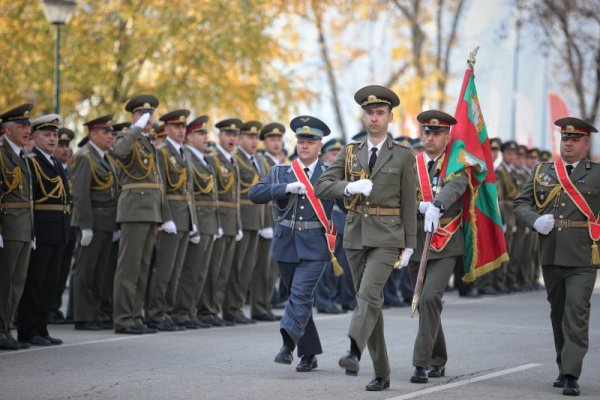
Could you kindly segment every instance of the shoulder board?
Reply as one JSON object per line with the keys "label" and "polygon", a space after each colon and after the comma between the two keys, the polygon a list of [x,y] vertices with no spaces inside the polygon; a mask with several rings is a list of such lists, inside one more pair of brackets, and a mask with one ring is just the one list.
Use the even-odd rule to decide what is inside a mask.
{"label": "shoulder board", "polygon": [[155,148],[158,150],[160,150],[166,147],[168,145],[166,144],[168,143],[164,142],[162,143]]}
{"label": "shoulder board", "polygon": [[392,143],[399,146],[403,147],[407,149],[411,149],[411,147],[405,144],[395,140],[391,140]]}
{"label": "shoulder board", "polygon": [[356,141],[352,141],[348,143],[347,144],[346,146],[358,144],[362,143],[361,142],[361,140],[354,140]]}

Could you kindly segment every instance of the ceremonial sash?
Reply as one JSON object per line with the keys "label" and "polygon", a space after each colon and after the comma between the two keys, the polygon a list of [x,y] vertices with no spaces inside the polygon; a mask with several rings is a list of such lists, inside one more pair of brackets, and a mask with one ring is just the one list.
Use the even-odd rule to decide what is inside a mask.
{"label": "ceremonial sash", "polygon": [[314,211],[325,230],[325,234],[326,240],[331,257],[331,262],[336,276],[342,275],[343,271],[334,254],[337,231],[334,225],[329,223],[322,203],[315,195],[313,186],[301,166],[298,160],[296,158],[291,164],[292,169],[297,180],[305,186],[307,192],[306,195]]}
{"label": "ceremonial sash", "polygon": [[[462,226],[462,213],[460,213],[447,224],[443,227],[439,226],[435,233],[432,236],[430,248],[438,253],[443,250],[453,235]],[[433,193],[429,176],[429,171],[425,164],[424,153],[419,153],[416,158],[417,164],[417,174],[422,195],[425,202],[433,202]]]}
{"label": "ceremonial sash", "polygon": [[592,265],[596,265],[600,264],[600,254],[598,250],[597,242],[600,238],[600,212],[597,218],[588,203],[570,179],[566,171],[562,158],[558,157],[554,162],[559,182],[569,197],[588,220],[588,233],[593,243],[591,247],[592,253]]}

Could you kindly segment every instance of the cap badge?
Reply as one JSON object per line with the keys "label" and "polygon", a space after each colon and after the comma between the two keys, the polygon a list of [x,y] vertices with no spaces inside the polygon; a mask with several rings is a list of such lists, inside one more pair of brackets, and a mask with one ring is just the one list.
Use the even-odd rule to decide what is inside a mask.
{"label": "cap badge", "polygon": [[568,133],[574,133],[575,131],[575,129],[573,125],[568,125],[566,126],[564,131]]}

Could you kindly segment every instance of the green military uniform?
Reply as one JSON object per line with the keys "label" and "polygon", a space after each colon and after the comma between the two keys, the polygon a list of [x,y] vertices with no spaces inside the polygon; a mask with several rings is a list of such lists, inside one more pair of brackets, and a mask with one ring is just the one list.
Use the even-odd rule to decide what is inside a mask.
{"label": "green military uniform", "polygon": [[[251,154],[246,151],[239,145],[234,158],[239,171],[240,197],[240,215],[243,237],[236,244],[233,264],[226,290],[223,306],[223,319],[242,324],[255,323],[243,315],[242,309],[257,265],[258,255],[259,233],[264,226],[264,206],[260,204],[254,204],[248,197],[248,193],[251,187],[258,183],[262,177],[266,175],[264,160],[261,154]],[[241,125],[240,135],[258,135],[262,124],[257,121],[249,121]]]}
{"label": "green military uniform", "polygon": [[[78,236],[81,240],[83,230],[92,231],[92,240],[87,244],[80,244],[73,274],[73,298],[75,329],[92,330],[102,329],[103,314],[101,310],[102,297],[104,293],[105,279],[110,276],[108,262],[112,244],[113,235],[118,229],[116,221],[118,190],[115,162],[108,153],[108,149],[104,150],[89,140],[73,158],[71,178],[72,182],[73,210],[71,226],[78,228]],[[112,132],[113,129],[111,125],[112,115],[106,115],[84,123],[90,131],[105,131]]]}
{"label": "green military uniform", "polygon": [[[210,260],[212,253],[214,238],[218,233],[219,226],[217,189],[215,183],[215,173],[211,160],[198,150],[188,145],[186,149],[186,156],[191,166],[194,201],[198,229],[197,240],[192,239],[188,246],[180,277],[172,316],[175,323],[190,329],[211,327],[210,325],[199,321],[198,316],[198,303],[205,286]],[[188,124],[187,131],[188,135],[194,132],[208,133],[207,124],[208,116],[200,116]]]}
{"label": "green military uniform", "polygon": [[[121,234],[118,259],[114,282],[113,321],[116,333],[148,333],[153,332],[143,325],[143,306],[147,288],[151,257],[157,234],[157,225],[163,222],[162,211],[165,201],[162,182],[157,164],[156,151],[140,127],[131,126],[128,130],[118,133],[113,154],[118,161],[119,168],[119,181],[121,189],[119,196],[117,210],[117,221],[121,226]],[[153,113],[158,104],[158,99],[150,95],[140,95],[131,99],[126,105],[125,110],[129,112]]]}
{"label": "green military uniform", "polygon": [[[152,270],[148,296],[148,326],[162,330],[172,331],[179,329],[169,315],[173,309],[180,275],[188,245],[190,232],[196,233],[197,229],[195,205],[193,203],[193,185],[191,165],[185,155],[183,143],[179,143],[168,136],[165,141],[157,147],[157,158],[160,174],[163,179],[163,189],[166,195],[166,201],[163,208],[163,217],[164,223],[158,235],[156,246],[156,257]],[[165,125],[185,125],[190,112],[186,110],[176,110],[159,117]],[[176,232],[168,232],[166,227],[169,223],[174,224]]]}
{"label": "green military uniform", "polygon": [[[0,248],[0,257],[2,264],[0,271],[0,349],[7,349],[18,350],[20,346],[10,332],[10,327],[14,318],[24,288],[30,256],[31,244],[33,237],[33,206],[31,178],[31,172],[26,159],[26,153],[23,148],[12,142],[5,131],[0,140],[0,236],[3,242]],[[30,125],[29,113],[34,107],[30,104],[25,104],[0,114],[0,122],[4,125],[11,122],[26,126]]]}
{"label": "green military uniform", "polygon": [[[413,355],[413,366],[424,369],[431,367],[438,367],[441,372],[447,361],[446,344],[441,322],[442,302],[444,291],[453,272],[458,257],[464,255],[464,238],[461,226],[452,235],[450,239],[443,248],[438,250],[432,249],[429,253],[424,282],[418,308],[419,312],[419,328],[415,341]],[[433,197],[433,204],[442,207],[442,217],[439,222],[440,227],[447,228],[450,223],[462,213],[462,205],[459,200],[466,190],[468,183],[468,178],[466,174],[460,173],[440,182],[439,176],[445,157],[445,152],[434,160],[423,152],[424,165],[428,166],[428,176]],[[434,134],[448,129],[457,122],[451,115],[435,110],[429,110],[418,115],[417,119],[422,125],[424,134]],[[425,214],[419,213],[417,219],[417,246],[408,266],[413,286],[416,282],[420,263],[424,249],[425,235],[423,219]],[[423,190],[419,190],[417,194],[417,201],[423,201]],[[410,380],[417,383],[426,383],[426,379],[420,381],[414,377]]]}
{"label": "green military uniform", "polygon": [[[588,349],[588,337],[590,310],[590,299],[593,292],[600,260],[597,241],[600,235],[592,230],[585,215],[565,190],[558,178],[558,174],[554,162],[544,162],[538,164],[514,202],[514,210],[517,218],[531,228],[542,229],[537,223],[545,219],[554,226],[547,226],[545,234],[540,235],[540,261],[551,310],[550,315],[554,337],[559,375],[554,386],[559,386],[564,383],[564,394],[579,394],[577,380],[581,372],[583,359]],[[584,158],[569,165],[564,157],[561,143],[561,157],[565,166],[565,174],[585,200],[596,218],[600,210],[600,165]],[[583,138],[598,130],[584,121],[575,118],[567,117],[556,121],[555,124],[561,127],[562,141],[567,141],[571,138]]]}
{"label": "green military uniform", "polygon": [[[336,160],[320,177],[315,188],[318,197],[324,199],[344,198],[346,188],[350,182],[365,178],[372,180],[372,191],[369,196],[355,195],[347,205],[348,211],[344,233],[344,243],[357,295],[357,303],[349,329],[349,336],[361,354],[367,345],[373,361],[376,378],[386,381],[388,386],[390,371],[384,335],[383,312],[383,289],[401,249],[410,248],[414,249],[416,245],[416,208],[414,167],[415,159],[412,150],[395,141],[388,135],[381,144],[378,155],[370,173],[369,162],[373,157],[367,138],[346,145]],[[359,90],[355,95],[355,100],[364,108],[375,106],[388,105],[391,109],[399,104],[399,98],[390,90],[379,86],[371,86]]]}
{"label": "green military uniform", "polygon": [[[216,326],[231,325],[229,321],[224,321],[218,318],[225,296],[225,292],[233,262],[236,244],[236,237],[241,236],[241,222],[239,213],[240,205],[239,193],[240,189],[238,167],[232,155],[219,145],[217,145],[217,153],[211,158],[215,168],[216,184],[218,195],[218,213],[220,226],[223,235],[214,242],[207,280],[198,312],[201,320]],[[215,126],[222,131],[229,131],[239,133],[242,122],[238,119],[228,119],[218,122]]]}

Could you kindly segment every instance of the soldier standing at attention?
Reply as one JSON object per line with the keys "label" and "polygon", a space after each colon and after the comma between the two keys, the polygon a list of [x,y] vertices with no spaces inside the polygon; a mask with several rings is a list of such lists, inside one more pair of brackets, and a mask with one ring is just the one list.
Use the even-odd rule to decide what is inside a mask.
{"label": "soldier standing at attention", "polygon": [[11,328],[24,287],[28,268],[33,237],[33,206],[31,173],[27,160],[27,154],[25,149],[31,133],[31,122],[29,115],[33,107],[31,104],[24,104],[0,114],[1,127],[4,133],[0,140],[0,259],[2,263],[0,270],[0,350],[17,350],[30,347],[30,343],[19,343],[10,332]]}
{"label": "soldier standing at attention", "polygon": [[270,256],[278,262],[281,278],[290,293],[280,325],[283,344],[274,361],[283,364],[291,364],[293,359],[292,352],[298,346],[298,355],[302,359],[295,369],[299,372],[309,372],[318,367],[316,356],[322,353],[321,343],[312,316],[315,288],[325,268],[330,267],[331,253],[327,243],[326,234],[330,233],[330,217],[334,201],[320,201],[316,197],[312,186],[322,174],[326,167],[319,157],[322,144],[322,138],[330,133],[328,126],[319,119],[309,116],[298,116],[291,121],[290,128],[296,133],[298,158],[289,165],[275,165],[269,174],[250,190],[249,197],[255,203],[262,204],[272,201],[277,211],[276,222]]}
{"label": "soldier standing at attention", "polygon": [[354,100],[364,109],[362,121],[367,131],[367,137],[361,141],[349,143],[328,170],[320,177],[316,187],[317,196],[322,199],[345,199],[348,211],[344,233],[344,243],[357,294],[357,303],[349,328],[350,352],[339,360],[339,364],[348,374],[357,375],[359,368],[359,361],[367,345],[374,365],[375,378],[365,387],[369,391],[380,391],[390,387],[390,370],[384,336],[383,307],[383,288],[396,262],[405,267],[416,245],[416,188],[414,172],[415,159],[412,150],[393,140],[388,134],[388,127],[393,118],[392,109],[401,103],[395,92],[381,86],[366,86],[355,93]]}
{"label": "soldier standing at attention", "polygon": [[158,99],[151,95],[139,95],[128,101],[124,109],[131,113],[133,124],[129,129],[118,133],[113,154],[118,161],[120,190],[117,209],[117,222],[121,224],[121,233],[117,266],[114,281],[113,321],[116,334],[133,334],[156,333],[156,329],[145,327],[143,320],[143,305],[146,294],[151,258],[157,235],[157,228],[162,221],[162,207],[165,202],[162,183],[158,170],[156,151],[146,136],[152,125],[152,116],[159,103]]}
{"label": "soldier standing at attention", "polygon": [[580,395],[578,382],[584,357],[589,347],[588,337],[591,299],[600,263],[598,244],[600,237],[600,222],[597,217],[600,210],[600,165],[587,159],[591,132],[598,132],[595,127],[580,119],[568,117],[554,121],[561,131],[560,156],[553,162],[544,162],[537,165],[524,186],[514,201],[514,210],[517,218],[540,234],[540,262],[551,310],[550,315],[554,338],[559,375],[554,382],[553,387],[563,387],[563,395]]}
{"label": "soldier standing at attention", "polygon": [[[410,381],[414,383],[428,383],[428,377],[444,377],[447,358],[446,343],[441,323],[442,297],[458,258],[464,255],[464,239],[462,229],[462,206],[460,199],[468,186],[468,176],[462,172],[441,181],[439,175],[444,162],[446,147],[450,139],[450,127],[456,123],[455,119],[447,113],[435,110],[429,110],[418,115],[417,120],[421,123],[422,141],[425,151],[417,156],[417,177],[419,184],[418,196],[419,203],[417,247],[411,258],[408,266],[412,282],[416,284],[419,267],[424,249],[425,232],[434,232],[427,265],[423,288],[418,308],[419,312],[419,328],[415,341],[413,353],[413,365],[415,369]],[[438,225],[445,230],[443,235],[436,235]]]}
{"label": "soldier standing at attention", "polygon": [[156,246],[156,258],[152,270],[148,296],[148,326],[163,331],[175,331],[183,327],[178,327],[169,314],[173,311],[179,278],[187,249],[190,235],[195,236],[194,242],[198,240],[195,207],[193,203],[193,187],[192,172],[183,147],[186,133],[186,124],[190,111],[183,109],[170,112],[160,117],[160,121],[164,122],[167,139],[160,145],[156,147],[158,167],[163,181],[163,188],[166,195],[166,201],[163,207],[163,218],[164,222],[158,235]]}
{"label": "soldier standing at attention", "polygon": [[84,123],[89,130],[88,141],[75,156],[72,171],[73,195],[73,214],[71,225],[77,228],[80,246],[73,274],[74,319],[76,330],[98,330],[112,327],[111,321],[106,321],[101,311],[102,296],[106,278],[111,277],[108,262],[113,240],[113,234],[118,230],[116,220],[118,192],[117,178],[109,152],[112,140],[113,130],[111,125],[112,115],[106,115]]}

